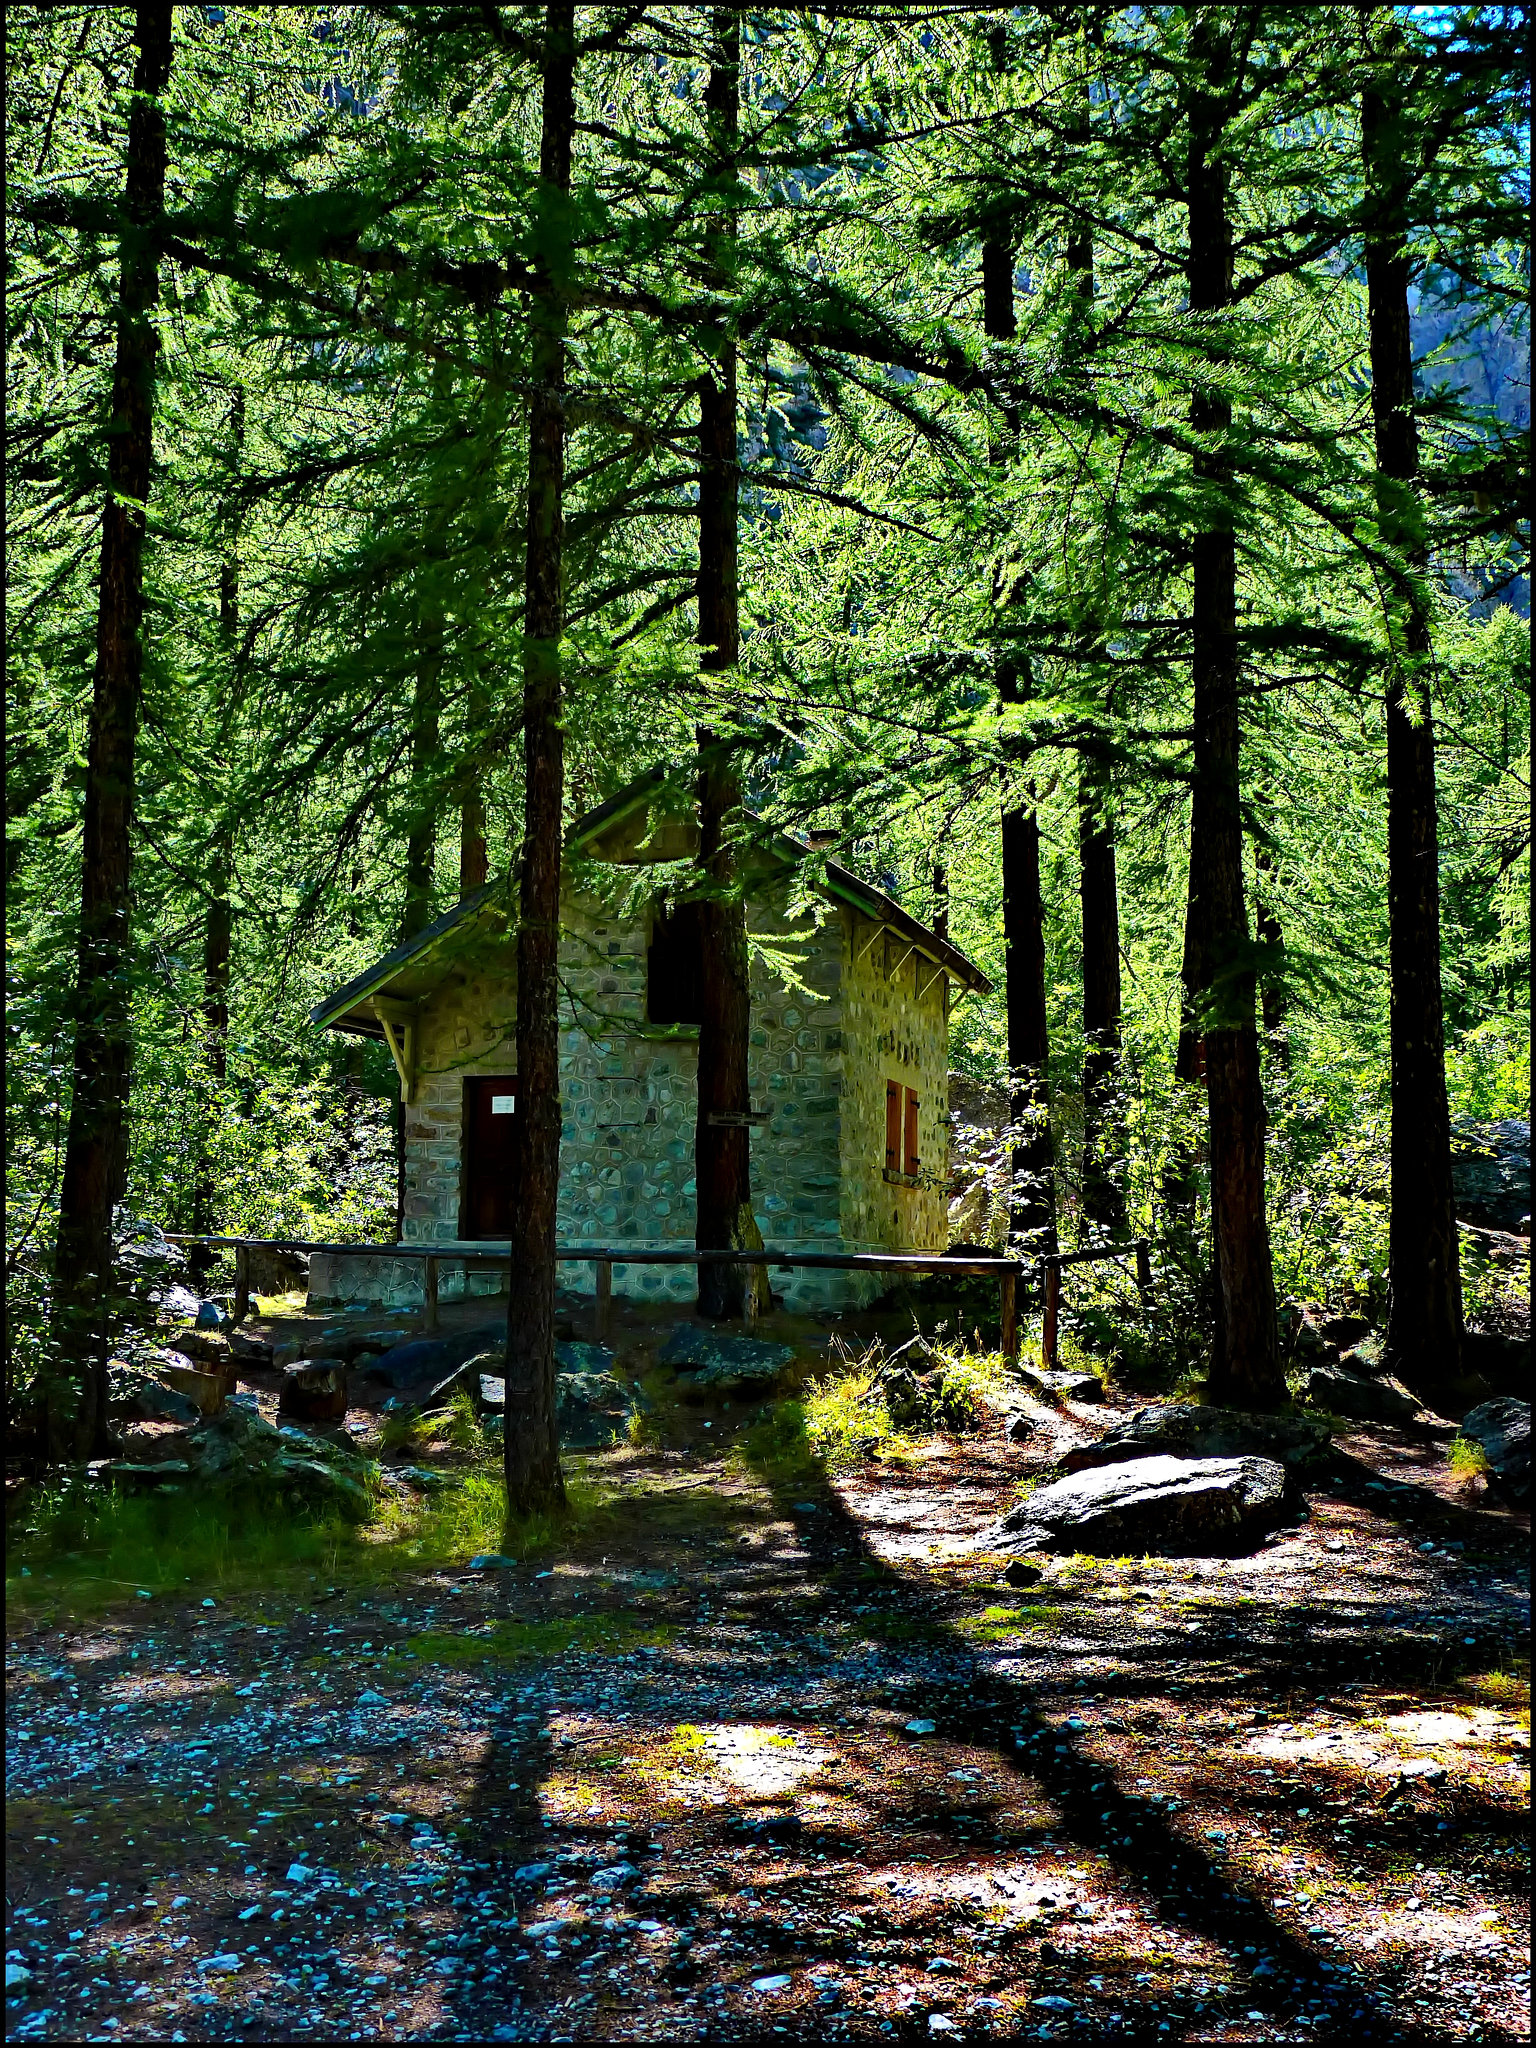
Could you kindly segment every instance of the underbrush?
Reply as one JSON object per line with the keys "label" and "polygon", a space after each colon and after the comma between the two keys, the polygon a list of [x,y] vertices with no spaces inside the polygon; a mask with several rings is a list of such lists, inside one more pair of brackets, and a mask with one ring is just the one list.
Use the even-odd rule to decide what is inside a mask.
{"label": "underbrush", "polygon": [[982,1428],[1010,1375],[1007,1361],[998,1353],[974,1353],[938,1346],[942,1364],[922,1377],[899,1368],[888,1370],[879,1347],[809,1382],[800,1401],[779,1403],[769,1420],[750,1433],[757,1458],[779,1468],[798,1459],[836,1477],[877,1461],[900,1463],[916,1455],[919,1435],[945,1431],[960,1434]]}
{"label": "underbrush", "polygon": [[610,1492],[568,1470],[564,1511],[508,1522],[501,1470],[480,1465],[430,1495],[391,1490],[380,1494],[363,1520],[352,1520],[275,1487],[244,1486],[164,1495],[83,1483],[38,1490],[8,1531],[7,1602],[12,1614],[62,1607],[74,1612],[94,1611],[136,1599],[305,1589],[317,1579],[329,1585],[372,1585],[434,1569],[462,1568],[476,1554],[493,1553],[524,1560],[549,1552],[610,1505]]}
{"label": "underbrush", "polygon": [[803,1406],[803,1425],[806,1444],[830,1474],[837,1475],[854,1470],[872,1460],[900,1461],[916,1449],[910,1437],[896,1427],[883,1394],[876,1388],[874,1371],[855,1371],[823,1376],[809,1384]]}
{"label": "underbrush", "polygon": [[381,1427],[380,1440],[386,1450],[423,1449],[431,1445],[442,1445],[455,1450],[468,1451],[485,1448],[487,1440],[468,1394],[461,1387],[445,1407],[425,1414],[410,1408],[387,1415]]}

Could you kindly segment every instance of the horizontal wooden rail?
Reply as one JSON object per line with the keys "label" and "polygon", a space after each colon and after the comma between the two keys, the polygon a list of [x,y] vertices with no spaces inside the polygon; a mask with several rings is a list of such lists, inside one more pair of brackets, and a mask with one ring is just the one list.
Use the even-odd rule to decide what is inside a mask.
{"label": "horizontal wooden rail", "polygon": [[[612,1270],[615,1265],[759,1265],[773,1269],[868,1270],[902,1273],[994,1277],[999,1281],[1003,1353],[1009,1358],[1018,1355],[1017,1284],[1030,1263],[1044,1274],[1042,1359],[1048,1369],[1057,1363],[1061,1271],[1069,1266],[1135,1255],[1138,1285],[1145,1297],[1151,1286],[1149,1241],[1143,1238],[1047,1255],[1033,1263],[997,1256],[908,1253],[833,1253],[683,1248],[629,1248],[618,1246],[556,1246],[556,1263],[591,1262],[596,1270],[596,1322],[599,1335],[606,1334],[612,1298]],[[426,1328],[437,1326],[439,1262],[500,1265],[510,1263],[511,1242],[489,1240],[378,1244],[332,1243],[288,1239],[166,1233],[169,1241],[235,1248],[236,1262],[233,1321],[240,1323],[250,1311],[249,1255],[252,1250],[423,1260]]]}
{"label": "horizontal wooden rail", "polygon": [[[630,1248],[610,1246],[556,1247],[556,1263],[591,1262],[596,1268],[598,1333],[606,1333],[614,1265],[684,1265],[725,1264],[760,1265],[774,1269],[871,1270],[927,1274],[994,1277],[999,1281],[1003,1352],[1011,1357],[1018,1353],[1017,1282],[1026,1262],[1000,1257],[910,1253],[832,1253],[682,1248]],[[342,1244],[286,1239],[167,1233],[168,1241],[235,1248],[236,1258],[233,1321],[242,1322],[249,1311],[249,1253],[260,1250],[425,1260],[424,1289],[427,1328],[437,1328],[438,1263],[509,1264],[511,1243],[499,1241],[440,1241],[430,1244]]]}

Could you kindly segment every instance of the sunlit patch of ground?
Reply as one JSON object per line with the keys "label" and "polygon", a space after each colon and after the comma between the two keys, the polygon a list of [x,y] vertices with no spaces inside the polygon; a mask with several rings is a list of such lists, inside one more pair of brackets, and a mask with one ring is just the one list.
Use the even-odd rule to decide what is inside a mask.
{"label": "sunlit patch of ground", "polygon": [[199,1587],[12,1636],[9,1945],[33,1973],[9,2015],[20,2038],[487,2038],[506,2027],[536,2038],[872,2039],[1018,2034],[1223,2040],[1513,2039],[1525,2030],[1526,1708],[1514,1576],[1520,1530],[1488,1513],[1428,1528],[1364,1466],[1312,1490],[1311,1517],[1248,1560],[1047,1559],[1038,1584],[1011,1588],[984,1532],[1050,1453],[981,1437],[930,1440],[909,1469],[828,1481],[809,1464],[766,1465],[734,1418],[688,1415],[663,1443],[582,1462],[611,1503],[534,1561],[491,1576],[444,1565],[377,1586],[311,1581],[307,1599],[245,1594],[204,1611]]}

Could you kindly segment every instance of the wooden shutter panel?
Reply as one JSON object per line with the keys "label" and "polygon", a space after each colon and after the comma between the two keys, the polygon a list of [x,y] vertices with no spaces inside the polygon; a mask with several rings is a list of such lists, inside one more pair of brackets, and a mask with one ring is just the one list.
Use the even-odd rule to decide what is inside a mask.
{"label": "wooden shutter panel", "polygon": [[918,1120],[919,1098],[913,1090],[907,1089],[905,1093],[905,1150],[904,1171],[912,1176],[918,1173],[920,1163],[918,1139]]}
{"label": "wooden shutter panel", "polygon": [[893,1171],[899,1170],[901,1161],[901,1090],[899,1084],[888,1082],[886,1090],[886,1167]]}

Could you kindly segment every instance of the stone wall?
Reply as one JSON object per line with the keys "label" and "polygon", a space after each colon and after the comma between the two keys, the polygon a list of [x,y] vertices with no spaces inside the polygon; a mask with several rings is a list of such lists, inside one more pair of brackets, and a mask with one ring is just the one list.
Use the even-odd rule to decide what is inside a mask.
{"label": "stone wall", "polygon": [[[846,1250],[943,1250],[947,1245],[948,1083],[947,980],[896,935],[849,911],[844,1011],[848,1051],[845,1082],[841,1231]],[[886,1177],[886,1085],[893,1081],[916,1092],[919,1105],[919,1176]]]}
{"label": "stone wall", "polygon": [[[644,1019],[649,916],[626,920],[591,900],[567,898],[560,955],[562,1133],[560,1242],[659,1248],[693,1243],[695,1191],[693,1158],[697,1105],[697,1030],[651,1026]],[[838,916],[792,928],[782,893],[749,904],[749,928],[789,948],[811,998],[789,988],[762,959],[753,959],[749,1078],[753,1105],[772,1109],[772,1121],[752,1132],[754,1202],[766,1242],[791,1250],[839,1249],[839,1146],[843,1051],[839,994],[844,935]],[[464,1077],[515,1070],[513,984],[500,968],[457,975],[423,1009],[417,1031],[417,1085],[406,1123],[405,1239],[420,1244],[458,1237]],[[697,1288],[693,1269],[615,1264],[614,1290],[645,1298],[691,1300]],[[848,1289],[837,1274],[774,1274],[773,1288],[795,1306],[844,1299]],[[561,1277],[575,1292],[591,1289],[591,1269],[573,1265]],[[440,1283],[444,1299],[463,1291],[463,1276],[445,1266]],[[474,1274],[468,1285],[477,1293],[495,1285],[491,1274]]]}
{"label": "stone wall", "polygon": [[[786,884],[749,901],[749,930],[789,952],[798,990],[761,957],[752,959],[749,1076],[752,1105],[772,1113],[751,1135],[754,1209],[767,1245],[797,1251],[942,1249],[946,1241],[947,1031],[943,977],[895,942],[888,958],[872,924],[841,908],[791,924]],[[563,907],[560,1069],[563,1114],[559,1242],[651,1249],[692,1245],[695,1220],[696,1028],[650,1026],[645,1018],[648,913],[625,917],[588,898],[567,897]],[[455,974],[422,1009],[417,1029],[417,1084],[406,1118],[405,1241],[453,1242],[460,1231],[463,1083],[467,1076],[515,1071],[515,970],[506,952],[494,962]],[[316,1299],[420,1302],[423,1282],[415,1261],[330,1261],[315,1282]],[[884,1177],[886,1079],[919,1091],[922,1185],[890,1184]],[[770,1274],[772,1289],[792,1307],[834,1306],[885,1291],[884,1275],[796,1271]],[[694,1268],[614,1264],[614,1291],[641,1298],[690,1301],[697,1291]],[[440,1275],[441,1298],[496,1290],[495,1272],[464,1273],[445,1263]],[[592,1267],[571,1264],[560,1278],[575,1293],[592,1289]]]}
{"label": "stone wall", "polygon": [[[516,1000],[515,956],[506,948],[490,962],[452,974],[420,1012],[417,1025],[416,1085],[405,1121],[406,1164],[403,1240],[422,1243],[458,1238],[460,1226],[463,1096],[466,1076],[515,1072],[517,1064],[515,1040]],[[493,1284],[488,1276],[475,1275],[471,1292],[481,1292]]]}

